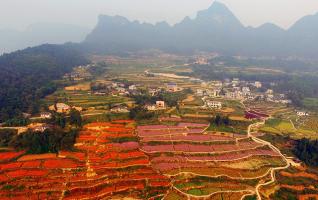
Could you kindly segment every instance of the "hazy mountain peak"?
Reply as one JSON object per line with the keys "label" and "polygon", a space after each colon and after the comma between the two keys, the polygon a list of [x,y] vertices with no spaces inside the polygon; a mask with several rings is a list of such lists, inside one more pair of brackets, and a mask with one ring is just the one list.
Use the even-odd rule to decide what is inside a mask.
{"label": "hazy mountain peak", "polygon": [[234,16],[232,12],[228,9],[226,5],[217,1],[215,1],[208,9],[198,12],[198,16],[211,16],[215,15],[226,16]]}
{"label": "hazy mountain peak", "polygon": [[218,1],[216,1],[206,10],[209,10],[211,12],[228,12],[229,10],[226,5]]}
{"label": "hazy mountain peak", "polygon": [[289,31],[294,32],[298,32],[300,35],[305,33],[308,34],[318,33],[318,13],[315,14],[311,15],[310,15],[303,17],[296,22],[289,30]]}
{"label": "hazy mountain peak", "polygon": [[[170,52],[189,52],[194,50],[213,51],[229,54],[256,55],[312,55],[312,52],[317,52],[318,16],[318,14],[305,17],[298,21],[292,28],[287,31],[271,23],[266,23],[256,28],[243,26],[237,17],[222,3],[216,1],[206,10],[199,11],[195,18],[185,17],[181,22],[171,26],[165,22],[156,23],[155,25],[130,21],[126,18],[117,16],[113,17],[107,16],[101,16],[97,26],[87,37],[84,43],[88,49],[92,49],[96,52],[106,53],[113,52],[125,52],[150,49],[158,49]],[[297,53],[293,49],[301,49]]]}
{"label": "hazy mountain peak", "polygon": [[283,31],[285,30],[280,27],[272,23],[265,23],[260,26],[256,28],[259,28],[257,29],[268,30],[272,30]]}
{"label": "hazy mountain peak", "polygon": [[130,21],[126,18],[118,15],[114,16],[104,15],[99,15],[99,21],[100,23],[109,22],[113,24],[119,24],[124,25],[128,23],[130,23]]}
{"label": "hazy mountain peak", "polygon": [[226,5],[217,1],[215,1],[207,10],[203,10],[198,12],[197,17],[198,20],[208,21],[213,22],[216,24],[222,25],[226,24],[232,26],[242,26],[242,25],[238,19],[236,17],[228,8]]}

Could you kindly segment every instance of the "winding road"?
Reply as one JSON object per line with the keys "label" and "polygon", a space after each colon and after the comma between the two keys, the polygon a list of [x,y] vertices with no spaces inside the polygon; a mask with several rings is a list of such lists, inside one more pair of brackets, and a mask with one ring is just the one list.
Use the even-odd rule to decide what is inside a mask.
{"label": "winding road", "polygon": [[[258,143],[260,143],[269,147],[274,151],[278,153],[285,162],[286,164],[285,166],[277,167],[270,168],[266,174],[265,173],[264,177],[270,174],[271,180],[264,183],[260,183],[255,187],[255,191],[248,190],[234,191],[228,190],[230,191],[221,191],[217,192],[204,196],[196,196],[188,194],[180,190],[174,186],[172,186],[172,188],[186,196],[187,196],[188,199],[195,198],[206,198],[210,197],[215,194],[221,192],[247,192],[250,194],[244,194],[241,198],[241,200],[242,200],[246,197],[254,194],[257,196],[257,200],[262,200],[262,195],[261,197],[260,191],[261,187],[272,184],[276,181],[276,179],[275,175],[276,171],[283,170],[289,168],[291,165],[291,161],[288,160],[285,155],[283,155],[277,147],[276,147],[271,143],[256,137],[257,136],[253,136],[252,131],[255,128],[257,128],[265,124],[266,119],[264,119],[260,122],[257,122],[252,124],[248,126],[247,137],[252,139],[253,140]],[[242,103],[244,107],[246,107],[243,102],[240,103]]]}
{"label": "winding road", "polygon": [[283,159],[286,163],[286,165],[282,167],[279,167],[271,168],[269,171],[271,175],[271,180],[267,182],[258,184],[255,189],[255,192],[257,196],[257,199],[260,200],[262,199],[260,192],[260,188],[263,186],[269,185],[275,182],[276,181],[275,172],[281,170],[287,169],[291,165],[290,161],[286,158],[286,156],[281,153],[279,149],[269,142],[266,141],[258,138],[254,136],[251,134],[252,130],[252,128],[258,127],[265,124],[266,119],[265,119],[261,122],[257,122],[253,124],[249,125],[248,130],[248,137],[253,139],[256,142],[258,142],[268,146],[274,151],[278,153]]}

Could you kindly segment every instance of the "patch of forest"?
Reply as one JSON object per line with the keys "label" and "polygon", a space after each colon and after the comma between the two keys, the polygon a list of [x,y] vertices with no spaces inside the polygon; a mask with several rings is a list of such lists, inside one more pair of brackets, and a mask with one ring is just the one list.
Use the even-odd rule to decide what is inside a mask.
{"label": "patch of forest", "polygon": [[38,112],[40,99],[55,91],[57,87],[53,82],[53,81],[61,78],[66,73],[70,72],[76,66],[88,64],[88,60],[79,52],[69,45],[42,45],[39,46],[18,51],[9,54],[5,54],[0,57],[0,122],[3,122],[9,119],[21,116],[23,112],[32,113]]}
{"label": "patch of forest", "polygon": [[306,138],[296,141],[296,144],[294,148],[294,154],[302,161],[308,165],[317,167],[318,165],[318,140],[313,140],[305,139]]}

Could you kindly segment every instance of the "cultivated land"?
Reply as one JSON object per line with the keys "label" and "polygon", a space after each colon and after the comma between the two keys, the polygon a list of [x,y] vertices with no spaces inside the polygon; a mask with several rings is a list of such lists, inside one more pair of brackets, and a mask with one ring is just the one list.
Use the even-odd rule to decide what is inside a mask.
{"label": "cultivated land", "polygon": [[[299,199],[313,199],[318,197],[317,183],[318,171],[299,165],[286,148],[288,142],[277,142],[271,137],[282,136],[289,136],[293,138],[317,138],[318,118],[316,114],[305,117],[298,117],[294,108],[280,102],[270,102],[263,100],[232,98],[216,95],[198,95],[195,91],[211,89],[211,87],[197,80],[182,74],[192,72],[191,64],[194,57],[187,57],[163,55],[161,57],[145,55],[128,58],[93,56],[93,62],[105,62],[108,66],[107,71],[89,79],[81,80],[59,89],[53,94],[45,98],[45,104],[50,105],[59,102],[82,108],[81,114],[84,120],[84,124],[76,140],[74,151],[60,151],[56,154],[29,155],[26,151],[0,150],[0,199],[72,199],[120,199],[125,197],[133,199],[165,199],[169,200],[182,199],[247,199],[275,199],[279,197]],[[135,93],[142,95],[153,90],[167,90],[169,83],[173,83],[187,93],[173,105],[165,105],[164,109],[149,111],[152,115],[143,119],[128,120],[129,113],[115,113],[110,110],[115,106],[124,105],[130,110],[139,106],[134,98]],[[283,71],[267,70],[263,71],[259,68],[246,68],[242,73],[268,73],[281,74]],[[207,102],[221,102],[222,108],[207,108]],[[97,83],[103,86],[101,90],[92,91],[91,85]],[[127,84],[136,86],[139,90],[127,89]],[[229,66],[226,70],[235,72],[240,70]],[[216,122],[217,115],[221,117],[221,122]],[[169,94],[174,95],[179,93],[170,90]],[[130,94],[120,94],[122,89]],[[307,100],[308,105],[313,100]],[[116,83],[116,86],[108,86]]]}
{"label": "cultivated land", "polygon": [[55,155],[39,156],[35,155],[31,156],[24,156],[24,152],[0,153],[1,169],[0,179],[1,187],[0,196],[4,198],[13,199],[19,199],[23,198],[32,199],[88,199],[105,198],[113,196],[121,197],[142,198],[160,197],[164,195],[170,184],[169,178],[159,174],[151,168],[149,159],[146,154],[139,150],[139,145],[134,134],[134,128],[133,121],[116,121],[112,123],[97,123],[87,124],[80,133],[76,143],[76,151],[72,152],[62,151]]}

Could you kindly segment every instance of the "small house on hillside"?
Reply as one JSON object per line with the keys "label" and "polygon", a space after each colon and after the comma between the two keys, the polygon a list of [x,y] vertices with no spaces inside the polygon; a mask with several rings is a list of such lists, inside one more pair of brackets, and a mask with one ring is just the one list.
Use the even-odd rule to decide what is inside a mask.
{"label": "small house on hillside", "polygon": [[112,108],[111,109],[110,111],[114,113],[129,113],[130,112],[127,106],[121,105],[117,106],[116,106]]}
{"label": "small house on hillside", "polygon": [[308,113],[304,111],[297,111],[297,116],[301,117],[308,116],[309,116],[309,113]]}
{"label": "small house on hillside", "polygon": [[42,112],[41,114],[40,112],[40,117],[46,119],[51,119],[52,118],[52,114],[49,112]]}
{"label": "small house on hillside", "polygon": [[70,111],[71,107],[68,105],[64,103],[58,103],[51,105],[49,108],[49,110],[58,112],[59,113],[66,113]]}
{"label": "small house on hillside", "polygon": [[52,128],[48,125],[43,123],[30,123],[32,124],[28,125],[28,129],[29,129],[35,132],[41,132],[41,133],[45,131],[46,130]]}
{"label": "small house on hillside", "polygon": [[165,102],[163,101],[156,101],[156,105],[157,109],[165,109]]}
{"label": "small house on hillside", "polygon": [[205,102],[207,107],[213,109],[221,109],[222,107],[222,103],[218,101],[210,101],[208,100]]}
{"label": "small house on hillside", "polygon": [[168,83],[166,87],[167,89],[167,91],[171,92],[175,92],[182,91],[182,88],[181,87],[177,87],[179,86],[175,83]]}
{"label": "small house on hillside", "polygon": [[254,84],[255,87],[258,88],[262,88],[262,83],[258,81],[257,80]]}

